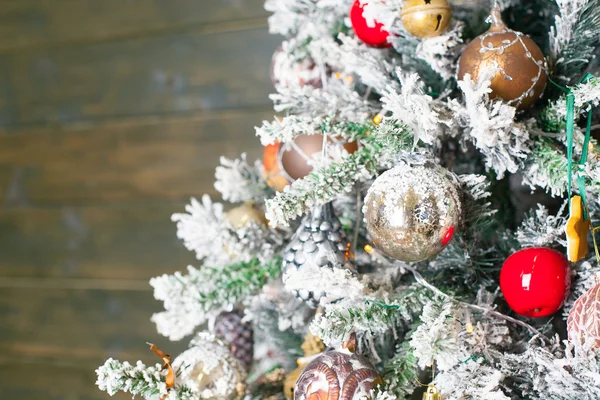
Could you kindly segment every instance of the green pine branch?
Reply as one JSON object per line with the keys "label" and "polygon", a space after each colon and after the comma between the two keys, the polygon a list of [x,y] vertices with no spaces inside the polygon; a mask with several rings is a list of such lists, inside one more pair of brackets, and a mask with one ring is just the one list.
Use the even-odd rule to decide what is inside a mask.
{"label": "green pine branch", "polygon": [[395,395],[400,399],[404,398],[412,394],[419,385],[417,359],[414,355],[412,349],[408,343],[404,343],[399,346],[395,355],[388,362],[383,373],[383,378],[384,384],[381,389]]}
{"label": "green pine branch", "polygon": [[228,266],[227,268],[204,267],[201,270],[201,276],[197,281],[198,285],[212,288],[207,292],[200,292],[200,300],[205,310],[215,309],[223,306],[223,304],[235,304],[258,291],[269,281],[277,278],[280,275],[282,259],[275,257],[274,258],[262,264],[258,259],[254,259],[249,262],[242,262]]}

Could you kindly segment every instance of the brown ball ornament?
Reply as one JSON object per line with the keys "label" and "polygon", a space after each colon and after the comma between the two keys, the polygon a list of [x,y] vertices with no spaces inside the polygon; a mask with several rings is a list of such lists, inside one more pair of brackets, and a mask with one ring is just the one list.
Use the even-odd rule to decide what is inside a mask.
{"label": "brown ball ornament", "polygon": [[576,300],[569,314],[567,321],[567,328],[570,340],[578,342],[591,344],[593,348],[600,348],[600,284],[597,284]]}
{"label": "brown ball ornament", "polygon": [[[293,141],[293,144],[282,144],[278,142],[274,144],[266,146],[263,155],[263,164],[265,172],[265,178],[269,186],[278,191],[282,191],[288,184],[298,179],[304,178],[312,172],[314,166],[309,162],[313,161],[317,162],[321,156],[323,145],[323,135],[319,134],[310,135],[305,134],[297,136]],[[341,138],[332,137],[328,137],[328,153],[333,160],[344,154],[353,154],[358,148],[357,142],[348,142]]]}
{"label": "brown ball ornament", "polygon": [[489,98],[501,98],[510,105],[522,110],[528,109],[540,98],[545,88],[547,80],[546,69],[546,63],[543,53],[533,40],[521,33],[508,29],[503,22],[498,8],[494,8],[491,13],[492,25],[488,31],[474,39],[465,49],[459,61],[458,72],[458,79],[462,80],[466,74],[470,74],[473,80],[477,81],[482,73],[487,69],[492,69],[496,63],[499,69],[492,79],[490,87],[492,91]]}
{"label": "brown ball ornament", "polygon": [[267,225],[267,221],[263,212],[255,207],[251,202],[247,202],[240,206],[232,209],[228,211],[226,215],[225,220],[232,224],[236,229],[240,229],[244,227],[253,222],[259,225]]}
{"label": "brown ball ornament", "polygon": [[446,29],[450,22],[452,13],[447,0],[406,0],[401,11],[401,19],[405,29],[414,36],[421,38],[429,38],[441,35]]}
{"label": "brown ball ornament", "polygon": [[324,353],[309,363],[298,378],[294,391],[294,400],[351,400],[357,398],[368,398],[372,389],[383,382],[377,371],[367,359],[359,355],[353,354],[347,350],[331,351]]}

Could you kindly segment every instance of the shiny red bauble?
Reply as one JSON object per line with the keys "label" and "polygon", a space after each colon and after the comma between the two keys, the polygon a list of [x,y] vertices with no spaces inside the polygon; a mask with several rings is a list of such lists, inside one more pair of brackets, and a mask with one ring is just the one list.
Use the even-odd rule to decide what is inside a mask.
{"label": "shiny red bauble", "polygon": [[570,289],[570,277],[569,264],[564,255],[557,251],[546,248],[529,248],[517,252],[508,257],[503,266],[500,275],[500,286],[505,299],[509,306],[518,314],[529,317],[542,317],[551,315],[560,309]]}
{"label": "shiny red bauble", "polygon": [[381,23],[375,22],[375,26],[368,26],[367,21],[363,16],[363,5],[361,5],[359,0],[356,0],[352,6],[350,13],[350,17],[353,29],[357,37],[366,44],[370,46],[382,48],[391,47],[391,44],[386,40],[389,36],[389,32],[386,31]]}

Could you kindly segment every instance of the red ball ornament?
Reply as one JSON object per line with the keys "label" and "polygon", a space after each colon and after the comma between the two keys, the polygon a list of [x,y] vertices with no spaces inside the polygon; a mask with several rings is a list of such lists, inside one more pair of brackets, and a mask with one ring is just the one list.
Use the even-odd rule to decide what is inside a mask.
{"label": "red ball ornament", "polygon": [[505,261],[500,274],[500,287],[507,303],[518,314],[529,317],[542,317],[551,315],[560,309],[569,292],[570,284],[569,264],[564,255],[557,251],[546,248],[529,248],[514,253]]}
{"label": "red ball ornament", "polygon": [[373,47],[388,48],[392,45],[386,40],[389,36],[389,32],[384,29],[382,24],[375,21],[375,26],[369,26],[366,19],[363,16],[363,5],[361,5],[359,0],[356,0],[353,5],[350,12],[350,17],[353,29],[357,37],[366,44]]}

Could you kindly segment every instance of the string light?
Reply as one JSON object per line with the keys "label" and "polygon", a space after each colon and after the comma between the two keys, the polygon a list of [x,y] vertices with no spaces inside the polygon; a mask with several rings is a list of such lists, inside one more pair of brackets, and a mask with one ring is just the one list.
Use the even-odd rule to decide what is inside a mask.
{"label": "string light", "polygon": [[373,119],[373,123],[376,125],[379,125],[382,121],[383,118],[381,114],[377,114]]}

